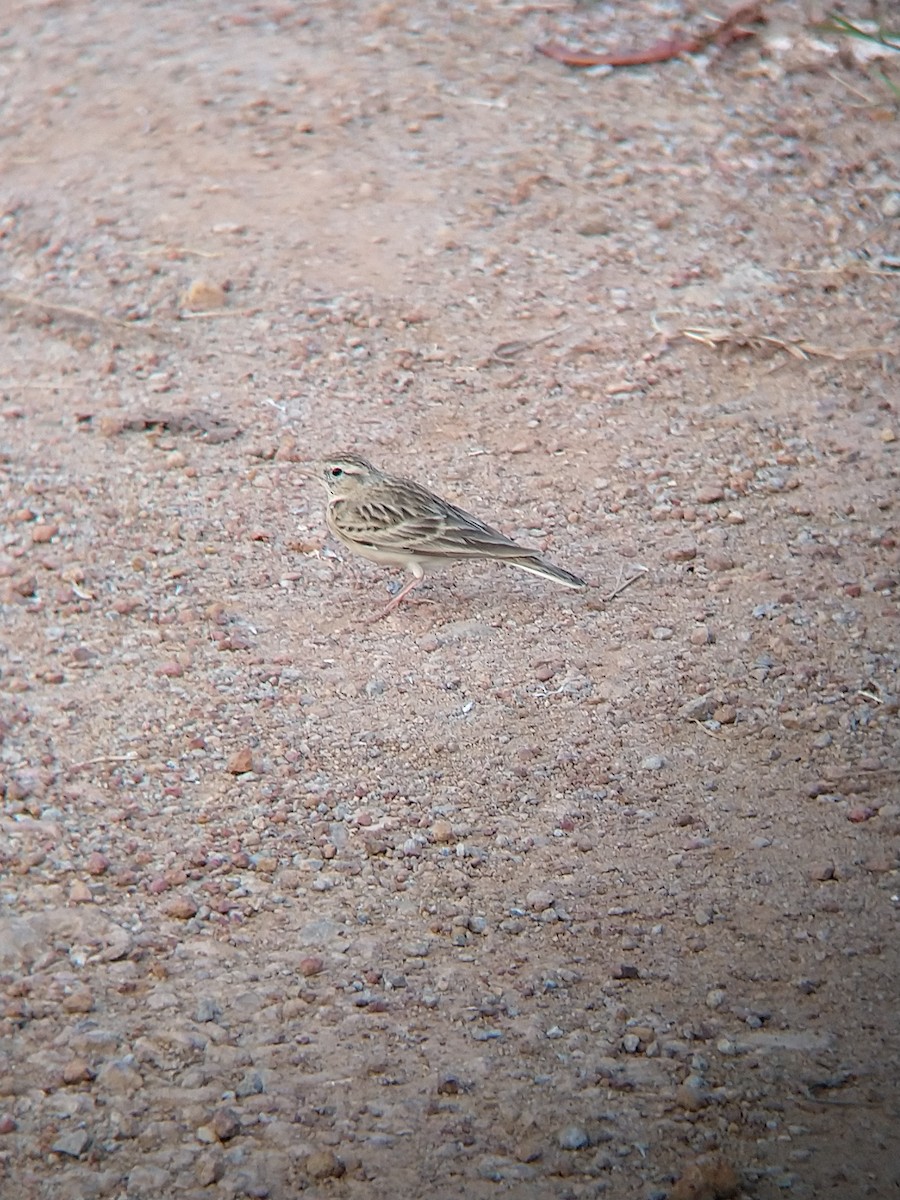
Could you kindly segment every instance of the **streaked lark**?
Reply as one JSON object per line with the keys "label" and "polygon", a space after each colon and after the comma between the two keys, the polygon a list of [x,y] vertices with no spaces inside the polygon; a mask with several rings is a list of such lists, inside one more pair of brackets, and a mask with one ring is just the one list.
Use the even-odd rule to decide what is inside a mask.
{"label": "streaked lark", "polygon": [[413,577],[372,620],[378,620],[394,609],[432,570],[460,560],[491,559],[510,565],[573,589],[589,586],[581,578],[542,559],[537,551],[520,546],[474,516],[413,481],[389,475],[355,454],[342,454],[326,460],[319,469],[328,494],[326,517],[328,528],[345,547],[381,565],[401,567],[411,572]]}

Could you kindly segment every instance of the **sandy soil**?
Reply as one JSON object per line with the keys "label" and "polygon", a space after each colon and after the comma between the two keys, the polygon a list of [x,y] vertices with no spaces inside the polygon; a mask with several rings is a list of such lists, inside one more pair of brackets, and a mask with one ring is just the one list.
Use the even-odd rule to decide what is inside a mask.
{"label": "sandy soil", "polygon": [[[2,819],[0,1189],[3,1198],[188,1197],[617,1198],[895,1196],[900,1183],[898,971],[898,297],[900,125],[879,79],[805,26],[817,10],[776,2],[761,37],[654,67],[580,74],[533,52],[536,42],[645,46],[703,17],[673,4],[208,3],[11,2],[0,17],[0,393]],[[340,446],[426,482],[595,584],[583,595],[492,565],[448,570],[381,624],[360,622],[385,602],[393,573],[343,556],[324,534],[322,493],[300,468]]]}

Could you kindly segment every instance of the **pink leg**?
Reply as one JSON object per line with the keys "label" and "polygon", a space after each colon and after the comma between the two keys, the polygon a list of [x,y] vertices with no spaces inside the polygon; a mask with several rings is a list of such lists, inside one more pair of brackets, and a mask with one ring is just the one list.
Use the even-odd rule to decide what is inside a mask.
{"label": "pink leg", "polygon": [[388,603],[385,607],[368,620],[374,622],[382,619],[396,608],[405,597],[417,587],[424,580],[424,572],[414,576]]}

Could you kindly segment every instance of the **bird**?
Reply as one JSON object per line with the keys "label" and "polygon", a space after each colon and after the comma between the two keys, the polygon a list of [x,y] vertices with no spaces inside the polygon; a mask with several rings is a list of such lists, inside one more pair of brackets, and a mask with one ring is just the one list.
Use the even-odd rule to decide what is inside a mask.
{"label": "bird", "polygon": [[521,546],[466,511],[414,481],[386,473],[355,453],[340,453],[323,461],[318,472],[327,492],[326,526],[345,547],[378,564],[406,568],[413,577],[372,620],[379,620],[395,609],[422,581],[430,570],[461,560],[492,559],[576,590],[589,586],[582,578],[541,558],[539,551]]}

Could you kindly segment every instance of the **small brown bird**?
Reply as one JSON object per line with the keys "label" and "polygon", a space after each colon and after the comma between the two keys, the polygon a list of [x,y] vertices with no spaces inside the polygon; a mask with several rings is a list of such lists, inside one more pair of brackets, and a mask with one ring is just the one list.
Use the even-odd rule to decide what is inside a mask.
{"label": "small brown bird", "polygon": [[379,564],[402,567],[412,572],[413,577],[373,620],[379,619],[394,609],[434,568],[469,559],[494,559],[577,590],[588,586],[583,579],[542,559],[537,551],[520,546],[495,529],[413,481],[389,475],[355,454],[341,454],[323,462],[320,473],[328,494],[326,518],[329,529],[347,548]]}

